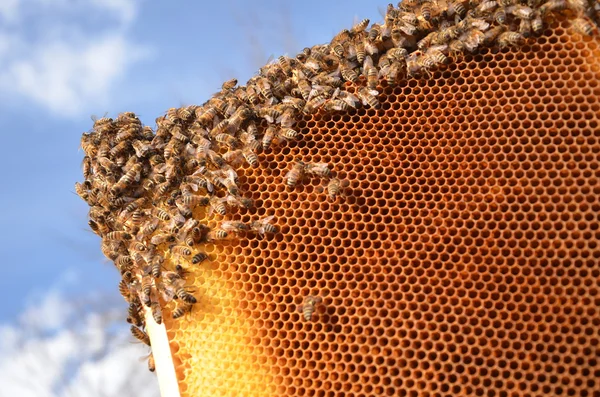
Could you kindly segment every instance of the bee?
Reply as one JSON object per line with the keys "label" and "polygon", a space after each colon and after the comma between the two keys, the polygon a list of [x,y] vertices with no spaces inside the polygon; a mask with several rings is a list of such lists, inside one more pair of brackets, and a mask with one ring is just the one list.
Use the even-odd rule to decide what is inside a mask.
{"label": "bee", "polygon": [[148,357],[148,361],[147,362],[148,366],[148,370],[151,372],[155,372],[155,370],[156,370],[154,357],[152,353],[150,353]]}
{"label": "bee", "polygon": [[357,82],[359,77],[355,70],[354,70],[349,62],[345,61],[341,62],[340,63],[340,72],[343,79],[350,82],[355,83]]}
{"label": "bee", "polygon": [[170,214],[166,211],[162,209],[157,207],[153,207],[152,211],[152,215],[153,215],[159,219],[165,221],[169,221],[171,218]]}
{"label": "bee", "polygon": [[556,12],[564,10],[567,6],[567,1],[565,0],[548,0],[538,8],[539,16],[544,17],[547,13],[552,12]]}
{"label": "bee", "polygon": [[97,160],[98,164],[103,168],[105,172],[110,173],[112,173],[118,171],[118,166],[112,161],[106,157],[102,156],[103,157],[98,157]]}
{"label": "bee", "polygon": [[531,35],[532,25],[530,20],[526,19],[521,19],[519,25],[518,31],[522,36],[526,38],[530,36]]}
{"label": "bee", "polygon": [[498,45],[502,48],[508,47],[511,46],[518,45],[522,42],[523,38],[519,33],[508,31],[510,32],[505,32],[500,34],[497,39]]}
{"label": "bee", "polygon": [[175,202],[176,205],[181,215],[185,217],[186,218],[190,218],[192,215],[192,211],[190,207],[186,204],[184,202],[182,198],[178,198]]}
{"label": "bee", "polygon": [[83,186],[85,185],[78,182],[76,182],[75,185],[75,190],[78,196],[82,199],[87,202],[89,198],[89,195],[87,189]]}
{"label": "bee", "polygon": [[271,86],[268,79],[261,77],[259,77],[256,81],[256,85],[260,92],[265,98],[266,99],[272,103],[274,99],[273,92],[272,94]]}
{"label": "bee", "polygon": [[370,20],[368,19],[364,19],[352,27],[351,32],[354,35],[364,32],[365,30],[368,26],[370,22]]}
{"label": "bee", "polygon": [[130,170],[126,172],[112,188],[111,190],[112,194],[116,195],[122,192],[126,187],[130,185],[134,182],[138,182],[140,179],[140,173],[142,169],[142,164],[136,163]]}
{"label": "bee", "polygon": [[358,62],[362,64],[364,61],[366,54],[364,43],[362,38],[357,37],[354,41],[354,47],[356,54],[356,58]]}
{"label": "bee", "polygon": [[314,313],[318,304],[322,303],[322,298],[317,296],[307,296],[304,300],[303,304],[299,307],[299,311],[301,311],[304,319],[307,321],[311,321]]}
{"label": "bee", "polygon": [[128,255],[119,255],[114,262],[115,262],[115,264],[119,270],[125,270],[129,269],[132,265],[133,263],[132,258]]}
{"label": "bee", "polygon": [[337,178],[332,178],[328,183],[326,188],[328,195],[328,197],[333,201],[335,201],[340,194],[341,192],[342,186],[342,182]]}
{"label": "bee", "polygon": [[208,255],[202,252],[200,252],[193,256],[191,263],[192,261],[192,264],[198,264],[209,258]]}
{"label": "bee", "polygon": [[329,169],[329,167],[327,163],[307,163],[306,165],[305,163],[304,171],[307,173],[324,178],[328,178],[331,174],[331,169]]}
{"label": "bee", "polygon": [[172,313],[172,318],[175,319],[179,318],[183,316],[192,310],[193,305],[187,302],[183,301],[184,302],[178,302],[175,309]]}
{"label": "bee", "polygon": [[221,223],[220,228],[228,233],[237,233],[250,230],[250,227],[244,223],[240,221],[225,221]]}
{"label": "bee", "polygon": [[421,16],[427,21],[431,20],[433,10],[432,9],[432,5],[429,1],[425,1],[421,6],[420,13],[421,11]]}
{"label": "bee", "polygon": [[454,14],[456,14],[460,16],[462,16],[466,13],[466,9],[464,3],[466,2],[459,0],[448,1],[448,12],[450,16]]}
{"label": "bee", "polygon": [[269,149],[276,135],[276,127],[272,125],[269,125],[266,130],[262,138],[262,146],[263,150],[265,150]]}
{"label": "bee", "polygon": [[334,99],[336,100],[331,100],[326,103],[324,108],[328,111],[347,111],[351,108],[350,107],[347,103],[340,99]]}
{"label": "bee", "polygon": [[368,55],[365,59],[363,68],[365,76],[366,76],[369,89],[376,89],[378,82],[378,70],[374,67],[372,57]]}
{"label": "bee", "polygon": [[189,256],[193,253],[189,247],[180,245],[174,245],[170,247],[170,251],[175,255],[182,256]]}
{"label": "bee", "polygon": [[297,161],[292,167],[290,171],[284,177],[286,185],[290,188],[294,188],[299,181],[303,178],[306,165],[303,161]]}
{"label": "bee", "polygon": [[572,26],[576,32],[586,35],[591,36],[592,36],[594,32],[595,27],[593,22],[592,22],[586,17],[578,17],[572,21]]}
{"label": "bee", "polygon": [[[497,27],[494,27],[486,32],[485,35],[481,30],[477,29],[471,29],[464,34],[459,37],[465,49],[473,53],[481,44],[486,42],[486,34],[493,31]],[[498,26],[500,32],[503,29],[502,26]]]}
{"label": "bee", "polygon": [[543,20],[539,12],[536,12],[531,22],[531,26],[534,33],[539,35],[542,31],[544,27]]}
{"label": "bee", "polygon": [[496,39],[500,34],[504,32],[505,28],[502,26],[496,26],[490,29],[484,34],[483,43],[488,44],[489,44],[496,40]]}
{"label": "bee", "polygon": [[225,199],[214,196],[210,198],[209,202],[210,206],[209,215],[214,211],[215,212],[222,216],[226,215],[227,210],[226,209],[225,203]]}
{"label": "bee", "polygon": [[428,48],[425,54],[421,59],[422,65],[428,69],[434,68],[440,64],[444,64],[447,62],[447,58],[443,52],[439,49],[444,49],[448,46],[435,46]]}
{"label": "bee", "polygon": [[493,19],[499,24],[505,24],[507,16],[506,17],[506,12],[505,8],[499,8],[494,12],[493,17]]}
{"label": "bee", "polygon": [[150,297],[152,290],[152,279],[149,277],[144,276],[142,279],[142,288],[140,296],[142,303],[148,307],[150,307],[151,303],[151,297]]}
{"label": "bee", "polygon": [[173,242],[175,241],[175,237],[170,233],[158,233],[151,237],[150,242],[155,245],[159,245],[166,242]]}
{"label": "bee", "polygon": [[237,86],[238,82],[238,80],[234,78],[229,80],[228,80],[223,83],[221,88],[222,92],[231,91]]}
{"label": "bee", "polygon": [[384,76],[388,85],[392,86],[396,84],[399,73],[400,75],[401,67],[402,67],[400,62],[396,61],[393,61]]}
{"label": "bee", "polygon": [[137,327],[132,325],[130,329],[131,332],[134,337],[145,344],[149,346],[151,346],[150,339],[148,335],[141,329]]}
{"label": "bee", "polygon": [[209,205],[211,199],[207,196],[191,195],[186,195],[184,196],[183,197],[183,201],[185,205],[189,206],[189,208],[193,210],[195,207],[200,206],[205,206]]}
{"label": "bee", "polygon": [[144,321],[142,317],[141,315],[140,317],[140,309],[139,302],[132,302],[129,304],[128,311],[128,315],[127,322],[137,327],[140,327],[144,325]]}
{"label": "bee", "polygon": [[485,0],[480,3],[479,4],[475,9],[477,15],[483,15],[495,9],[498,5],[497,1],[495,0]]}
{"label": "bee", "polygon": [[305,99],[303,100],[308,100],[310,93],[312,89],[311,84],[304,78],[300,78],[298,81],[298,88],[302,97]]}
{"label": "bee", "polygon": [[335,55],[339,58],[343,58],[345,54],[344,46],[339,43],[336,43],[332,45],[332,50]]}
{"label": "bee", "polygon": [[313,98],[309,101],[306,104],[303,110],[303,113],[307,115],[314,113],[320,106],[324,104],[326,100],[325,96],[321,95],[320,95]]}
{"label": "bee", "polygon": [[363,105],[367,106],[368,105],[376,109],[380,108],[380,103],[375,95],[379,95],[378,91],[374,90],[369,90],[368,88],[364,87],[360,87],[357,92],[357,94],[362,101]]}
{"label": "bee", "polygon": [[127,282],[123,279],[121,279],[119,283],[119,291],[122,297],[128,302],[131,300],[131,294],[129,286]]}
{"label": "bee", "polygon": [[239,147],[240,143],[238,139],[237,139],[233,136],[225,133],[221,133],[214,136],[214,140],[219,143],[225,145],[230,148],[234,149],[238,147]]}
{"label": "bee", "polygon": [[278,231],[277,227],[269,223],[274,219],[274,215],[271,216],[268,216],[264,218],[251,222],[249,229],[257,233],[262,237],[267,233],[277,233]]}
{"label": "bee", "polygon": [[506,8],[507,13],[509,13],[520,19],[525,19],[530,20],[533,15],[533,11],[530,7],[523,5],[517,4],[519,5],[514,5]]}
{"label": "bee", "polygon": [[155,279],[160,277],[161,272],[161,268],[164,261],[164,258],[160,255],[156,255],[152,258],[151,265],[151,273],[152,275]]}
{"label": "bee", "polygon": [[238,196],[228,195],[222,200],[227,203],[227,205],[241,208],[245,209],[249,209],[253,206],[253,202],[252,199],[247,198]]}
{"label": "bee", "polygon": [[123,231],[115,231],[107,233],[103,238],[109,241],[127,240],[131,240],[132,238],[131,234],[128,233]]}
{"label": "bee", "polygon": [[152,302],[150,307],[154,321],[158,324],[162,324],[162,311],[159,303],[157,302]]}
{"label": "bee", "polygon": [[152,146],[140,140],[134,140],[131,145],[134,149],[136,153],[136,156],[141,158],[146,156],[153,150]]}
{"label": "bee", "polygon": [[195,297],[186,291],[183,285],[183,280],[179,274],[175,272],[169,272],[165,280],[168,285],[173,288],[175,295],[181,299],[185,302],[191,304],[195,304],[197,301]]}
{"label": "bee", "polygon": [[222,240],[227,238],[228,237],[228,233],[224,230],[220,229],[213,229],[215,230],[211,230],[204,236],[204,240],[207,242],[212,242],[216,240]]}

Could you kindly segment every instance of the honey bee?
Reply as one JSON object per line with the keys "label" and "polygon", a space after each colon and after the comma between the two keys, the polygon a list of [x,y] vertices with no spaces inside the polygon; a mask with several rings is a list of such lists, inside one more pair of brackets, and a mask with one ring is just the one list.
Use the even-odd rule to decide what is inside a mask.
{"label": "honey bee", "polygon": [[304,300],[303,304],[299,307],[299,311],[301,311],[304,319],[307,321],[311,321],[314,313],[318,304],[322,303],[322,298],[317,296],[307,296]]}
{"label": "honey bee", "polygon": [[432,5],[429,1],[425,1],[421,6],[420,12],[422,17],[427,21],[431,20],[433,10],[432,9]]}
{"label": "honey bee", "polygon": [[510,32],[505,32],[500,34],[497,39],[498,45],[502,48],[508,47],[511,46],[518,45],[522,42],[523,38],[519,33],[508,31]]}
{"label": "honey bee", "polygon": [[140,298],[142,302],[142,303],[148,307],[150,307],[151,303],[152,282],[152,278],[144,276],[142,279],[142,284]]}
{"label": "honey bee", "polygon": [[520,19],[527,19],[527,20],[531,19],[533,15],[533,11],[530,7],[523,5],[517,4],[506,8],[506,12],[511,14]]}
{"label": "honey bee", "polygon": [[498,4],[496,0],[485,0],[480,3],[479,4],[475,9],[477,15],[483,15],[494,10],[497,6],[498,8]]}
{"label": "honey bee", "polygon": [[131,300],[131,295],[128,283],[123,279],[121,279],[119,283],[119,291],[122,297],[128,302]]}
{"label": "honey bee", "polygon": [[531,22],[531,25],[532,29],[535,34],[540,34],[542,31],[544,27],[543,20],[539,13],[540,12],[536,12]]}
{"label": "honey bee", "polygon": [[154,357],[152,353],[149,354],[147,363],[148,365],[148,370],[151,372],[155,372],[156,369]]}
{"label": "honey bee", "polygon": [[351,32],[354,35],[364,32],[365,30],[368,26],[370,22],[370,20],[368,19],[364,19],[352,27]]}
{"label": "honey bee", "polygon": [[451,17],[454,13],[455,14],[462,16],[466,13],[466,9],[464,3],[466,2],[459,0],[448,1],[448,13]]}
{"label": "honey bee", "polygon": [[193,305],[187,302],[183,301],[184,302],[178,302],[175,309],[172,313],[172,317],[173,319],[177,319],[183,316],[192,310]]}
{"label": "honey bee", "polygon": [[548,0],[538,8],[539,16],[543,17],[550,12],[556,12],[564,10],[567,6],[567,1],[565,0]]}
{"label": "honey bee", "polygon": [[134,182],[138,182],[140,179],[140,173],[142,169],[141,164],[137,163],[129,170],[125,173],[113,187],[111,190],[112,194],[116,195],[122,192],[126,188]]}
{"label": "honey bee", "polygon": [[362,64],[364,61],[366,54],[366,52],[363,40],[364,39],[356,37],[354,41],[354,47],[356,54],[356,58],[358,62]]}
{"label": "honey bee", "polygon": [[104,239],[111,241],[126,240],[131,240],[132,238],[131,234],[128,233],[123,231],[115,231],[107,233],[104,237]]}
{"label": "honey bee", "polygon": [[161,268],[164,261],[164,258],[160,255],[156,255],[152,258],[151,265],[151,273],[152,275],[155,279],[160,277],[161,272]]}
{"label": "honey bee", "polygon": [[150,306],[152,314],[154,320],[158,325],[162,324],[162,311],[159,303],[157,302],[152,302]]}
{"label": "honey bee", "polygon": [[250,227],[244,223],[240,221],[225,221],[221,223],[220,228],[228,233],[239,233],[241,232],[250,230]]}
{"label": "honey bee", "polygon": [[194,264],[198,264],[209,258],[208,255],[202,252],[200,252],[193,256],[193,257],[191,262]]}
{"label": "honey bee", "polygon": [[303,161],[297,161],[292,167],[291,169],[284,177],[286,185],[290,188],[294,188],[299,181],[303,178],[306,165]]}
{"label": "honey bee", "polygon": [[228,147],[232,149],[239,147],[240,143],[238,139],[237,139],[233,136],[225,133],[221,133],[214,136],[215,141]]}
{"label": "honey bee", "polygon": [[274,219],[274,215],[273,215],[251,222],[249,229],[257,233],[262,237],[267,233],[277,233],[278,231],[277,227],[269,223]]}
{"label": "honey bee", "polygon": [[306,104],[303,110],[303,113],[307,115],[314,113],[320,106],[324,104],[326,100],[325,96],[320,95],[313,98],[309,101]]}
{"label": "honey bee", "polygon": [[200,206],[205,206],[209,205],[211,199],[207,196],[191,195],[185,195],[187,196],[183,196],[183,201],[185,205],[189,206],[189,208],[193,210],[195,207]]}
{"label": "honey bee", "polygon": [[531,35],[532,25],[530,20],[526,19],[521,19],[519,25],[518,31],[522,36],[526,38],[530,36]]}
{"label": "honey bee", "polygon": [[175,237],[170,233],[158,233],[151,237],[151,243],[155,245],[159,245],[166,242],[173,242],[175,241]]}
{"label": "honey bee", "polygon": [[175,255],[180,256],[189,256],[193,253],[189,247],[181,245],[174,245],[170,247],[170,251]]}
{"label": "honey bee", "polygon": [[493,19],[499,24],[505,24],[507,16],[506,15],[506,9],[504,8],[499,8],[494,12],[493,17]]}
{"label": "honey bee", "polygon": [[328,178],[331,174],[331,170],[328,165],[327,163],[306,163],[304,169],[305,172],[310,174],[324,178]]}
{"label": "honey bee", "polygon": [[151,210],[152,215],[153,215],[159,219],[165,221],[169,221],[171,218],[170,214],[166,211],[158,207],[153,207],[152,212]]}
{"label": "honey bee", "polygon": [[153,150],[152,146],[140,140],[135,140],[131,144],[135,151],[137,156],[141,158],[145,157]]}
{"label": "honey bee", "polygon": [[328,111],[347,111],[351,108],[350,107],[347,103],[340,99],[334,99],[336,100],[331,100],[326,103],[324,108]]}
{"label": "honey bee", "polygon": [[367,106],[367,105],[377,109],[381,106],[376,96],[376,95],[380,94],[375,90],[370,90],[365,87],[360,87],[357,92],[358,97],[362,100],[363,105]]}
{"label": "honey bee", "polygon": [[587,17],[578,17],[572,21],[572,25],[571,25],[574,29],[577,32],[585,35],[592,36],[594,32],[595,28],[594,23],[590,21]]}
{"label": "honey bee", "polygon": [[240,208],[247,209],[251,208],[253,206],[253,202],[252,199],[247,198],[238,196],[228,195],[222,200],[227,203],[227,205]]}
{"label": "honey bee", "polygon": [[341,75],[344,80],[349,81],[355,83],[357,82],[359,77],[355,70],[353,69],[352,64],[346,61],[342,61],[339,66]]}
{"label": "honey bee", "polygon": [[447,62],[447,58],[441,49],[445,49],[448,47],[445,45],[441,46],[433,46],[427,49],[426,53],[424,55],[421,59],[421,62],[424,67],[428,69],[432,69],[436,67],[441,64],[445,64]]}
{"label": "honey bee", "polygon": [[262,146],[263,150],[268,150],[270,147],[276,135],[276,127],[272,125],[269,125],[266,130],[262,138]]}
{"label": "honey bee", "polygon": [[272,103],[274,101],[274,97],[272,92],[270,83],[269,83],[268,79],[262,77],[258,77],[256,81],[256,85],[260,92],[265,98],[268,101]]}
{"label": "honey bee", "polygon": [[332,178],[328,183],[326,188],[328,195],[329,198],[333,201],[335,201],[340,194],[341,193],[342,185],[342,181],[341,181],[337,178]]}
{"label": "honey bee", "polygon": [[127,322],[134,325],[134,326],[139,327],[143,326],[144,322],[143,318],[140,315],[140,309],[139,302],[132,302],[129,304],[128,311],[128,315]]}
{"label": "honey bee", "polygon": [[502,26],[495,26],[487,31],[484,35],[484,37],[483,41],[485,44],[489,44],[496,40],[498,36],[504,32],[505,28]]}
{"label": "honey bee", "polygon": [[141,342],[149,346],[151,346],[150,339],[148,335],[141,329],[137,327],[132,325],[130,329],[131,332],[133,336]]}
{"label": "honey bee", "polygon": [[213,242],[213,241],[226,239],[228,237],[228,233],[224,230],[220,229],[212,229],[214,230],[210,230],[204,237],[205,242]]}
{"label": "honey bee", "polygon": [[76,182],[75,185],[75,190],[78,196],[82,199],[87,202],[89,198],[88,189],[82,184],[78,182]]}
{"label": "honey bee", "polygon": [[372,57],[368,55],[365,59],[363,69],[367,79],[367,84],[369,88],[373,90],[376,89],[378,82],[378,70],[374,67]]}
{"label": "honey bee", "polygon": [[223,92],[230,91],[234,89],[237,85],[238,84],[238,80],[234,78],[229,80],[228,80],[223,83],[221,88]]}

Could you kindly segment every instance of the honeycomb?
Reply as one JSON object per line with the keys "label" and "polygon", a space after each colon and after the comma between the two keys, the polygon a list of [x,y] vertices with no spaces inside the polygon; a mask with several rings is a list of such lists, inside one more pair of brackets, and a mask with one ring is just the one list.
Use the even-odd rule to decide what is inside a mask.
{"label": "honeycomb", "polygon": [[[319,112],[303,118],[296,126],[302,137],[281,148],[260,153],[260,167],[240,170],[238,186],[255,200],[256,208],[235,210],[227,218],[247,222],[258,216],[274,215],[279,233],[261,238],[246,234],[206,249],[213,259],[187,269],[198,300],[192,312],[177,320],[164,315],[182,396],[600,396],[600,128],[600,49],[598,39],[574,34],[568,21],[557,19],[539,36],[519,48],[484,48],[474,55],[461,56],[435,71],[430,79],[403,79],[393,88],[381,79],[378,88],[381,107],[352,109],[344,113]],[[330,163],[338,177],[348,182],[337,201],[328,200],[322,179],[312,178],[289,190],[282,179],[296,160]],[[301,311],[305,296],[323,297],[309,322]],[[221,219],[196,211],[193,216],[213,225]],[[346,89],[353,93],[357,86],[346,82]]]}

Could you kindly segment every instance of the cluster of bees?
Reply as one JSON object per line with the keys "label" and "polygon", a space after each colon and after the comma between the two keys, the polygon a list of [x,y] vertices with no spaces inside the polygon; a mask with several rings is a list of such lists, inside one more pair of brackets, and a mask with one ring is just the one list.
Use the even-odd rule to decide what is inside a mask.
{"label": "cluster of bees", "polygon": [[[238,186],[237,168],[244,163],[252,167],[258,167],[260,153],[300,137],[294,127],[297,120],[318,111],[335,112],[361,107],[379,108],[377,85],[382,78],[391,86],[404,78],[427,76],[451,56],[474,51],[482,45],[510,46],[520,44],[525,37],[542,32],[547,15],[568,10],[573,16],[573,27],[585,34],[593,34],[600,7],[596,1],[580,0],[489,0],[439,1],[408,0],[387,8],[383,23],[370,25],[366,19],[335,36],[331,43],[306,48],[294,57],[282,56],[265,66],[242,87],[235,78],[225,82],[217,93],[204,104],[171,109],[156,120],[156,129],[146,126],[131,112],[122,113],[115,119],[105,117],[95,120],[92,131],[82,135],[84,182],[76,184],[76,192],[90,205],[89,226],[102,240],[102,250],[122,274],[119,290],[129,304],[128,319],[135,337],[147,344],[151,343],[145,332],[144,307],[151,311],[154,321],[161,324],[163,306],[173,301],[172,317],[178,318],[189,312],[198,300],[186,284],[186,269],[210,258],[200,248],[203,244],[221,240],[240,233],[276,233],[272,216],[250,222],[223,221],[213,230],[193,217],[196,207],[206,207],[208,214],[226,215],[231,208],[251,208],[253,203]],[[291,165],[284,179],[288,188],[294,188],[308,176],[323,178],[329,198],[336,200],[345,183],[334,177],[328,163],[313,164],[299,160]],[[321,297],[308,297],[303,306],[303,317],[309,321]],[[355,86],[354,94],[344,88],[347,81]]]}

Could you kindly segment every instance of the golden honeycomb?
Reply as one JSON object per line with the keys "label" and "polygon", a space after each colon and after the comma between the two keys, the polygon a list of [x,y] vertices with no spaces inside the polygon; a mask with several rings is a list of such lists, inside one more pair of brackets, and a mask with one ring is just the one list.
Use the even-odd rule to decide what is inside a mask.
{"label": "golden honeycomb", "polygon": [[[402,80],[393,88],[380,81],[380,109],[360,108],[341,113],[317,112],[297,124],[301,139],[260,154],[260,167],[239,170],[239,188],[251,195],[257,205],[251,210],[235,210],[226,218],[248,222],[258,216],[275,215],[279,233],[261,238],[245,234],[207,250],[213,259],[187,269],[198,300],[192,312],[179,319],[164,316],[182,396],[600,396],[600,48],[598,39],[574,34],[568,21],[557,20],[540,35],[519,48],[483,48],[475,55],[464,55],[437,69],[431,78]],[[349,182],[338,200],[329,200],[320,179],[315,177],[290,190],[282,180],[295,160],[330,163],[339,178]],[[307,295],[323,297],[311,321],[306,321],[298,309]],[[220,219],[195,212],[194,216],[214,225]],[[353,92],[355,85],[346,82],[347,91]]]}

